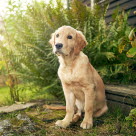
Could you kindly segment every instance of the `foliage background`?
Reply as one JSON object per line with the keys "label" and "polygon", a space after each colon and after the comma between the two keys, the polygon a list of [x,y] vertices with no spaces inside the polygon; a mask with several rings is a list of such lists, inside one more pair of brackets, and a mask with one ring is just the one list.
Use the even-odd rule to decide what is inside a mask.
{"label": "foliage background", "polygon": [[0,50],[3,55],[2,56],[1,61],[4,61],[9,67],[10,71],[4,66],[3,71],[8,75],[13,75],[18,78],[21,82],[26,83],[30,83],[41,88],[49,86],[45,89],[55,96],[63,98],[60,80],[58,78],[57,74],[57,70],[59,65],[56,56],[52,52],[51,47],[48,42],[50,38],[51,33],[55,31],[59,27],[65,25],[69,25],[83,32],[86,37],[88,44],[84,50],[85,53],[89,58],[92,64],[98,71],[103,78],[106,83],[125,83],[123,84],[136,82],[136,76],[135,65],[136,61],[135,56],[132,58],[127,57],[126,54],[131,47],[131,43],[128,36],[132,28],[128,25],[127,21],[128,13],[121,12],[120,14],[117,10],[113,16],[114,21],[107,25],[105,22],[104,17],[106,10],[106,8],[102,10],[99,6],[96,6],[93,11],[88,7],[87,7],[77,0],[70,3],[70,8],[66,9],[61,1],[62,0],[56,0],[56,5],[50,1],[50,3],[45,5],[44,1],[39,2],[33,1],[33,3],[27,6],[26,10],[22,9],[20,4],[16,4],[14,0],[9,2],[9,8],[8,6],[9,13],[7,17],[3,18],[5,27],[4,33],[2,30],[1,33],[6,38],[0,44]]}

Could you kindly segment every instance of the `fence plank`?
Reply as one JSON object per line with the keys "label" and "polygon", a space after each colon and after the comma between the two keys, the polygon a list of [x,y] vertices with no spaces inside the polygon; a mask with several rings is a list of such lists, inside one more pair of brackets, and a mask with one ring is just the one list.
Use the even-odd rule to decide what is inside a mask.
{"label": "fence plank", "polygon": [[[133,26],[136,26],[136,14],[134,14],[134,11],[136,11],[136,0],[107,0],[109,1],[105,0],[100,1],[98,4],[101,5],[109,3],[109,7],[107,11],[105,19],[106,21],[106,23],[108,23],[112,21],[112,15],[118,6],[119,8],[120,11],[124,10],[126,12],[130,11],[129,17],[128,19],[128,23]],[[82,2],[88,6],[90,6],[90,0],[83,0]]]}
{"label": "fence plank", "polygon": [[109,5],[109,9],[115,8],[120,5],[121,6],[122,5],[123,7],[124,4],[132,2],[133,4],[133,0],[118,0],[113,3],[110,3]]}
{"label": "fence plank", "polygon": [[117,7],[118,8],[119,6],[119,10],[122,11],[123,10],[128,11],[132,9],[135,9],[136,8],[136,4],[132,1],[128,1],[130,2],[124,3],[121,5],[116,5],[116,7],[110,9],[109,7],[106,14],[106,16],[109,16],[113,14]]}

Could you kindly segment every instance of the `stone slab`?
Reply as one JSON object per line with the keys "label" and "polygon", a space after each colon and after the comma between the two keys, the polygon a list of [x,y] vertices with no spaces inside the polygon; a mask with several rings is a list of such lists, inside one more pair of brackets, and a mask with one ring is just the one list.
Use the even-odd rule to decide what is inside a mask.
{"label": "stone slab", "polygon": [[122,103],[124,104],[136,106],[136,98],[134,98],[131,96],[122,96],[115,94],[106,93],[106,96],[107,100],[110,100]]}
{"label": "stone slab", "polygon": [[106,85],[106,94],[107,102],[109,109],[110,109],[114,111],[116,108],[117,107],[122,111],[123,111],[124,114],[128,115],[128,113],[129,113],[131,109],[136,108],[136,85],[121,86],[115,85]]}
{"label": "stone slab", "polygon": [[16,111],[21,110],[32,107],[38,104],[39,103],[28,103],[24,104],[14,104],[10,106],[6,106],[0,107],[0,113],[8,113]]}
{"label": "stone slab", "polygon": [[136,85],[132,85],[131,87],[131,85],[125,86],[111,85],[106,85],[106,92],[109,92],[114,94],[123,95],[125,96],[130,95],[134,97],[135,99],[136,97]]}
{"label": "stone slab", "polygon": [[109,109],[114,112],[116,108],[116,111],[118,107],[119,109],[123,114],[128,115],[131,109],[132,109],[136,108],[135,106],[131,106],[126,104],[120,103],[115,101],[107,100],[107,104]]}

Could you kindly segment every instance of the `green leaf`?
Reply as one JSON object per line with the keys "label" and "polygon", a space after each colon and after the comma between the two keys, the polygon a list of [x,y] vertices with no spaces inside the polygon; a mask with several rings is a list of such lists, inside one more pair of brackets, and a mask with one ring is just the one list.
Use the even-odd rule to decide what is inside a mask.
{"label": "green leaf", "polygon": [[125,118],[128,122],[129,121],[134,120],[129,116]]}
{"label": "green leaf", "polygon": [[131,48],[127,53],[127,56],[130,57],[134,57],[136,54],[136,47]]}
{"label": "green leaf", "polygon": [[135,34],[136,28],[133,28],[130,33],[128,37],[130,39],[128,40],[133,40],[135,38]]}
{"label": "green leaf", "polygon": [[136,40],[135,38],[132,42],[131,40],[131,43],[132,47],[136,47]]}

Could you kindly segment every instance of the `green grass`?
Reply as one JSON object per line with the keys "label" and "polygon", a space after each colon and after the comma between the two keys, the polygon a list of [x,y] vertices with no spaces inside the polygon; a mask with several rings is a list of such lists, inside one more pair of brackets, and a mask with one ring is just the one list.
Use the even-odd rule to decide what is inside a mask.
{"label": "green grass", "polygon": [[[66,129],[55,127],[55,122],[60,119],[63,119],[65,115],[65,110],[46,110],[43,105],[41,105],[36,107],[25,109],[27,110],[12,112],[14,113],[2,114],[0,116],[0,121],[5,120],[5,119],[10,121],[12,125],[12,126],[9,130],[5,130],[5,133],[6,132],[13,135],[14,136],[18,136],[18,135],[22,136],[31,135],[29,134],[40,136],[52,136],[50,135],[57,136],[73,136],[71,135],[78,136],[111,136],[115,135],[122,136],[135,136],[136,134],[136,130],[135,132],[134,128],[130,127],[129,123],[125,120],[125,116],[121,111],[120,109],[115,108],[113,112],[109,110],[104,116],[98,118],[94,118],[94,125],[92,129],[86,130],[81,129],[80,126],[81,123],[83,118],[81,120],[74,124],[72,124]],[[55,99],[53,96],[49,95],[46,91],[47,88],[43,88],[42,90],[35,90],[35,88],[27,88],[22,91],[20,91],[20,96],[21,101],[28,101],[36,99]],[[19,121],[16,117],[19,113],[24,114],[26,114],[31,120],[34,124],[34,128],[33,130],[21,131],[21,129],[26,127],[27,125],[28,127],[27,122],[20,120]],[[11,102],[9,94],[9,88],[7,87],[1,87],[0,90],[0,104],[8,104]],[[2,131],[1,133],[0,131],[0,135],[3,135]],[[8,131],[11,129],[13,131]]]}
{"label": "green grass", "polygon": [[[25,87],[25,85],[19,85],[21,86],[19,87],[24,89],[20,89],[19,92],[20,100],[21,102],[25,102],[34,100],[41,99],[54,100],[55,98],[55,97],[48,93],[47,92],[47,87],[42,89],[38,89],[35,87]],[[10,92],[9,87],[0,87],[0,106],[5,105],[9,105],[13,103],[11,100],[10,96]]]}
{"label": "green grass", "polygon": [[7,87],[0,87],[0,105],[6,105],[10,103],[10,101],[9,88]]}
{"label": "green grass", "polygon": [[[30,135],[41,136],[69,136],[73,136],[71,135],[78,136],[111,136],[115,135],[122,136],[135,136],[136,132],[134,128],[130,127],[129,123],[125,120],[125,116],[121,111],[120,109],[115,108],[113,112],[109,110],[104,116],[98,118],[94,118],[94,125],[92,129],[86,130],[81,129],[80,126],[81,123],[83,118],[81,120],[74,124],[72,124],[66,129],[55,127],[55,123],[56,121],[64,118],[65,114],[65,110],[46,110],[43,104],[38,106],[33,108],[29,108],[25,110],[21,111],[17,111],[12,113],[5,114],[1,114],[0,117],[0,121],[5,120],[5,119],[10,121],[12,125],[12,127],[4,131],[14,136],[19,136],[17,135],[24,136]],[[47,87],[40,90],[35,90],[34,86],[32,89],[26,87],[24,90],[20,91],[20,97],[21,101],[28,101],[36,99],[46,99],[50,100],[55,99],[55,98],[47,93]],[[8,104],[11,102],[9,94],[9,88],[7,87],[1,87],[0,90],[0,103],[1,105]],[[21,131],[23,129],[27,127],[25,126],[29,126],[27,122],[20,120],[19,121],[16,117],[19,113],[24,114],[25,114],[30,118],[34,125],[34,129],[33,130]],[[3,135],[3,132],[0,132],[0,135]],[[21,87],[23,87],[22,84]]]}
{"label": "green grass", "polygon": [[[14,130],[9,133],[13,135],[14,136],[19,136],[17,135],[23,136],[27,136],[31,134],[31,135],[38,136],[115,136],[113,135],[120,136],[135,136],[136,134],[136,132],[134,128],[130,127],[128,122],[125,119],[125,117],[122,112],[115,108],[114,111],[109,111],[101,117],[97,118],[94,118],[94,125],[92,129],[84,130],[81,128],[80,127],[81,121],[82,123],[83,117],[81,120],[74,124],[72,124],[67,128],[66,129],[60,128],[55,126],[55,122],[58,120],[63,119],[65,115],[65,110],[46,110],[43,105],[27,109],[23,111],[19,111],[7,114],[2,114],[1,116],[1,120],[8,119],[6,120],[10,120],[10,121],[13,126],[11,129]],[[34,124],[35,129],[33,130],[21,131],[20,128],[25,128],[23,127],[27,126],[27,122],[22,121],[17,119],[16,117],[19,113],[28,116]]]}

